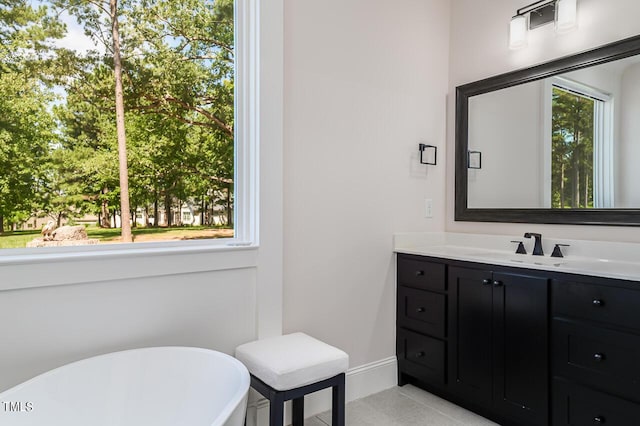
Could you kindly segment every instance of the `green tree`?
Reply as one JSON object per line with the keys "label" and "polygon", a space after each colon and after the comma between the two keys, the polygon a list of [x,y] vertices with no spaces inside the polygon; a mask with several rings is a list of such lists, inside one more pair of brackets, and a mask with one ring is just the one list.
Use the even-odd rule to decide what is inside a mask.
{"label": "green tree", "polygon": [[41,194],[42,202],[38,210],[38,214],[48,216],[55,221],[58,227],[62,225],[62,220],[79,217],[85,213],[91,211],[91,204],[83,192],[85,182],[77,178],[73,179],[69,177],[78,175],[77,161],[69,154],[77,154],[77,152],[54,148],[51,152],[50,156],[51,160],[46,171],[46,184],[45,189]]}
{"label": "green tree", "polygon": [[122,79],[123,74],[120,27],[121,12],[118,0],[57,0],[56,4],[60,9],[64,9],[77,18],[80,23],[84,25],[85,32],[93,38],[101,42],[110,53],[114,82],[115,121],[118,151],[119,177],[121,232],[122,242],[132,242],[130,209],[129,202],[129,183],[125,118],[124,91]]}
{"label": "green tree", "polygon": [[133,82],[130,100],[132,107],[165,115],[190,125],[206,127],[228,137],[232,142],[234,133],[233,116],[234,38],[234,12],[232,0],[217,0],[213,2],[201,0],[187,0],[179,2],[172,0],[140,0],[132,4],[130,13],[128,38],[127,43],[130,49],[142,53],[128,56],[130,75]]}
{"label": "green tree", "polygon": [[[163,205],[168,217],[166,225],[172,225],[172,209],[185,205],[198,207],[204,223],[207,211],[213,211],[213,206],[223,205],[230,225],[233,217],[234,91],[233,0],[188,0],[184,2],[168,0],[53,0],[58,11],[67,10],[84,27],[85,32],[104,47],[104,54],[98,50],[78,55],[69,50],[53,48],[45,36],[42,43],[22,49],[26,53],[19,68],[22,77],[34,76],[35,88],[41,91],[34,99],[51,123],[50,136],[42,157],[43,171],[32,171],[33,193],[29,203],[22,203],[22,214],[48,214],[59,221],[89,212],[99,214],[103,226],[108,226],[110,217],[119,207],[124,226],[130,223],[125,217],[139,207],[149,214],[152,209],[158,225],[158,205]],[[52,106],[51,88],[55,85],[64,86],[66,94],[56,101],[54,122],[49,111]],[[57,35],[61,35],[64,25],[48,16],[48,8],[37,10],[41,19],[49,19]],[[130,193],[126,194],[121,173],[123,164],[129,169]],[[21,51],[19,47],[6,48],[7,55]],[[48,27],[35,25],[31,32],[45,31]],[[32,42],[38,37],[23,37],[21,42]],[[124,145],[129,159],[121,160]],[[121,78],[119,84],[117,69],[120,60]]]}
{"label": "green tree", "polygon": [[[222,180],[227,188],[227,199],[232,200],[233,180],[233,119],[234,115],[233,86],[234,64],[233,31],[233,0],[210,1],[189,0],[185,3],[171,0],[133,0],[121,3],[115,12],[99,0],[58,0],[57,6],[67,8],[84,26],[87,34],[102,43],[108,51],[108,57],[98,58],[83,72],[91,74],[96,73],[99,67],[117,68],[118,56],[116,46],[112,42],[120,35],[122,39],[122,81],[127,111],[125,128],[127,132],[136,132],[136,143],[129,141],[126,147],[131,157],[129,163],[136,173],[130,173],[131,185],[131,196],[126,198],[123,191],[121,199],[130,198],[133,207],[141,207],[150,192],[154,194],[153,204],[157,212],[158,198],[162,200],[168,219],[167,225],[171,225],[171,210],[175,200],[179,205],[192,195],[191,191],[213,181],[217,187]],[[113,85],[98,84],[92,87],[85,86],[81,92],[103,108],[113,108],[102,101],[113,97]],[[219,150],[214,155],[220,160],[209,164],[202,160],[209,155],[197,157],[189,155],[207,146]],[[134,129],[142,124],[147,137],[143,137]],[[122,32],[114,33],[114,25],[122,22]],[[150,182],[150,176],[155,176],[156,181]],[[139,170],[141,165],[146,165],[146,170]],[[192,174],[185,179],[185,171]],[[170,135],[179,139],[168,140]],[[203,127],[207,132],[197,131]]]}
{"label": "green tree", "polygon": [[110,227],[110,217],[119,203],[119,175],[116,132],[113,116],[113,104],[111,98],[96,96],[95,92],[113,86],[112,72],[108,66],[99,63],[90,70],[80,73],[67,87],[67,97],[65,103],[56,107],[55,111],[62,128],[62,136],[57,155],[61,159],[59,172],[61,183],[67,190],[67,195],[75,198],[80,196],[84,199],[82,211],[98,214],[101,227]]}
{"label": "green tree", "polygon": [[12,223],[20,222],[28,218],[38,200],[39,191],[44,185],[45,174],[42,172],[48,160],[48,145],[54,140],[52,116],[44,105],[53,99],[37,78],[37,68],[51,52],[53,40],[62,36],[64,28],[44,5],[36,7],[26,0],[0,0],[0,7],[0,233],[4,231],[5,221]]}
{"label": "green tree", "polygon": [[[227,224],[232,225],[233,208],[234,116],[234,13],[232,0],[220,0],[213,2],[190,0],[178,4],[170,0],[141,0],[132,7],[128,45],[134,50],[145,53],[129,58],[130,79],[136,83],[132,85],[130,109],[160,115],[167,119],[179,121],[190,127],[182,143],[187,155],[180,157],[181,167],[189,172],[184,185],[190,189],[192,197],[197,199],[204,220],[205,204],[215,205],[220,199],[213,194],[222,194],[227,216]],[[164,193],[175,192],[175,187],[166,187]],[[165,199],[165,209],[170,204]],[[173,178],[170,185],[175,185]]]}
{"label": "green tree", "polygon": [[23,73],[28,71],[30,66],[37,66],[42,59],[49,57],[53,47],[52,40],[63,37],[64,25],[57,20],[51,9],[44,5],[36,7],[28,0],[0,0],[0,73],[11,71]]}
{"label": "green tree", "polygon": [[593,207],[593,138],[594,100],[554,87],[552,101],[552,206],[558,208],[582,208]]}
{"label": "green tree", "polygon": [[49,146],[55,140],[53,119],[46,105],[51,99],[41,88],[38,82],[21,74],[6,72],[0,75],[0,232],[4,232],[4,222],[17,223],[28,218],[38,203],[41,192],[46,186],[46,172],[49,162]]}
{"label": "green tree", "polygon": [[132,114],[128,115],[128,125],[130,129],[130,135],[132,158],[137,159],[132,163],[136,173],[132,173],[136,190],[136,206],[142,206],[153,205],[154,225],[158,227],[158,204],[163,205],[166,221],[164,225],[168,226],[175,225],[172,221],[172,215],[174,200],[186,201],[188,191],[184,184],[190,173],[187,166],[188,159],[186,155],[188,135],[192,128],[177,120],[172,120],[157,114]]}

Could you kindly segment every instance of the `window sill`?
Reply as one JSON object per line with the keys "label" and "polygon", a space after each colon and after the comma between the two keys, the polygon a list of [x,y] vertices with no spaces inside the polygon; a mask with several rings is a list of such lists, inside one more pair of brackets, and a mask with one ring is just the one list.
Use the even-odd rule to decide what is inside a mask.
{"label": "window sill", "polygon": [[233,241],[214,241],[140,243],[132,247],[123,248],[121,244],[106,245],[87,247],[65,247],[11,250],[9,254],[0,254],[0,270],[3,278],[0,284],[0,291],[19,289],[134,279],[142,279],[152,277],[234,269],[252,268],[257,265],[258,246],[250,243],[246,244]]}
{"label": "window sill", "polygon": [[98,258],[111,258],[159,255],[212,252],[230,252],[251,249],[258,247],[250,243],[239,242],[232,240],[227,241],[215,240],[188,242],[183,241],[143,243],[135,243],[129,244],[125,247],[120,243],[84,246],[40,248],[20,249],[5,249],[8,254],[0,253],[0,266],[10,264],[39,263]]}

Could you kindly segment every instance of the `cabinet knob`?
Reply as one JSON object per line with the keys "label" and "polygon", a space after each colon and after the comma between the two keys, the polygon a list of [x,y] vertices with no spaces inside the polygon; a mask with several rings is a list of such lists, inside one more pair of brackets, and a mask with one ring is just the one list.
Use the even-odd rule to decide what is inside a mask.
{"label": "cabinet knob", "polygon": [[425,312],[425,308],[424,307],[420,307],[416,309],[417,314],[418,313],[421,313]]}
{"label": "cabinet knob", "polygon": [[422,276],[424,276],[424,272],[423,270],[419,270],[415,272],[415,276],[417,277]]}
{"label": "cabinet knob", "polygon": [[422,350],[420,353],[419,351],[416,355],[416,358],[420,358],[425,356],[425,354]]}
{"label": "cabinet knob", "polygon": [[600,299],[594,299],[592,302],[593,306],[600,307],[604,306],[604,301]]}
{"label": "cabinet knob", "polygon": [[488,279],[484,279],[483,281],[483,285],[490,285],[492,281],[493,280]]}
{"label": "cabinet knob", "polygon": [[594,360],[600,362],[605,360],[605,354],[603,353],[595,353],[594,356]]}
{"label": "cabinet knob", "polygon": [[601,416],[597,416],[592,420],[597,424],[604,424],[605,422],[605,417]]}
{"label": "cabinet knob", "polygon": [[499,287],[497,286],[501,286],[504,284],[501,281],[495,280],[494,279],[493,284],[494,286]]}

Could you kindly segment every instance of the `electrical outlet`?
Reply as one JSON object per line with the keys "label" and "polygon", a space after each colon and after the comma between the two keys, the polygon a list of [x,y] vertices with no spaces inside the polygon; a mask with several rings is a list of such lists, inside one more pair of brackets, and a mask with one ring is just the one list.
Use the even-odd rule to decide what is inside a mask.
{"label": "electrical outlet", "polygon": [[431,199],[425,199],[425,217],[428,218],[432,218],[433,216],[433,200]]}

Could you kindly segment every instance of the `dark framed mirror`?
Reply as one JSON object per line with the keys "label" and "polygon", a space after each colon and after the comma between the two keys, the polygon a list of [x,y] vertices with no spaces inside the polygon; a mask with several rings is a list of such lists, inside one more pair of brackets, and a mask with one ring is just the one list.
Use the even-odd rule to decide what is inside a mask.
{"label": "dark framed mirror", "polygon": [[584,52],[525,69],[507,73],[457,87],[456,92],[455,162],[455,221],[640,226],[640,35]]}

